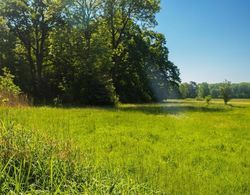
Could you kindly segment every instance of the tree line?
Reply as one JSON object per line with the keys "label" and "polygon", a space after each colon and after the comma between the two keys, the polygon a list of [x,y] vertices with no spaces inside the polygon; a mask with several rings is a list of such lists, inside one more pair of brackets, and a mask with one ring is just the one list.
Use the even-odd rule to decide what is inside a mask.
{"label": "tree line", "polygon": [[56,102],[64,104],[114,104],[118,101],[125,102],[145,102],[160,101],[167,98],[172,90],[177,88],[180,81],[178,68],[168,58],[168,51],[164,35],[155,31],[154,28],[157,24],[155,16],[160,10],[160,0],[0,0],[0,68],[7,67],[15,77],[15,82],[23,92],[34,98],[36,103],[47,103]]}
{"label": "tree line", "polygon": [[182,83],[176,90],[172,91],[172,98],[203,98],[203,99],[208,96],[210,96],[213,98],[222,98],[223,94],[223,89],[225,89],[225,84],[229,85],[227,87],[229,90],[228,94],[230,95],[230,98],[250,98],[250,83],[242,82],[244,83],[232,83],[228,81],[225,81],[221,83],[211,84],[204,82],[199,84],[193,81],[192,81],[188,83]]}

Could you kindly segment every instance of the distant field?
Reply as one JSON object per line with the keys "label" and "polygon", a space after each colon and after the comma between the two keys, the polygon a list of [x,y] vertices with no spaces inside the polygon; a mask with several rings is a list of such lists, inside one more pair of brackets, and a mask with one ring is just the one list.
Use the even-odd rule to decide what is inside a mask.
{"label": "distant field", "polygon": [[[25,129],[31,129],[54,139],[69,142],[79,149],[83,158],[82,165],[88,167],[90,171],[83,182],[87,187],[83,190],[87,193],[125,193],[152,194],[156,193],[165,194],[250,194],[250,100],[234,100],[230,102],[231,106],[224,106],[222,100],[215,100],[208,106],[203,102],[192,100],[170,100],[165,104],[144,104],[136,105],[132,104],[122,105],[117,108],[49,108],[45,107],[33,108],[0,108],[0,116],[3,124],[14,121]],[[20,188],[14,191],[21,192]]]}

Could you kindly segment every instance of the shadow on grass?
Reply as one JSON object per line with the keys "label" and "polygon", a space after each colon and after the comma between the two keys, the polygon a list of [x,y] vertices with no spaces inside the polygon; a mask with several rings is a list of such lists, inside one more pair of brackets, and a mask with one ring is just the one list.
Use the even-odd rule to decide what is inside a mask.
{"label": "shadow on grass", "polygon": [[204,105],[194,104],[189,102],[179,101],[170,101],[172,102],[159,103],[159,104],[155,103],[143,104],[124,104],[120,106],[116,107],[110,106],[70,106],[72,105],[59,107],[56,108],[65,109],[92,109],[103,110],[112,112],[116,111],[135,112],[141,112],[147,114],[159,115],[170,114],[174,115],[181,114],[187,112],[194,112],[209,113],[213,113],[226,112],[230,111],[234,108],[243,108],[245,107],[231,105],[223,106],[225,105],[220,105],[212,104],[208,106]]}
{"label": "shadow on grass", "polygon": [[148,114],[153,114],[155,115],[160,114],[158,115],[167,114],[180,114],[186,112],[204,112],[208,113],[225,112],[229,111],[230,110],[223,107],[219,107],[199,106],[181,105],[174,105],[162,104],[160,105],[135,105],[123,107],[121,107],[117,110],[129,112],[142,112]]}
{"label": "shadow on grass", "polygon": [[226,105],[232,108],[247,108],[245,106],[241,106],[230,104],[228,104]]}

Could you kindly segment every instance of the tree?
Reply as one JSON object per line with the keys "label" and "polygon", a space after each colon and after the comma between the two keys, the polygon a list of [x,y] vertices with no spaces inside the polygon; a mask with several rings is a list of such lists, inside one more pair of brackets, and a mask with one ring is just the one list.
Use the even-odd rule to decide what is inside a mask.
{"label": "tree", "polygon": [[115,104],[119,98],[116,95],[115,90],[110,72],[112,63],[111,58],[112,51],[106,43],[106,39],[107,35],[105,27],[101,21],[101,17],[99,13],[101,8],[101,1],[95,0],[75,0],[70,3],[65,11],[65,20],[66,24],[57,28],[52,34],[51,39],[51,51],[53,64],[54,76],[53,80],[55,81],[53,87],[57,93],[58,98],[62,99],[62,103],[67,103],[74,102],[78,104]]}
{"label": "tree", "polygon": [[156,24],[155,15],[160,9],[160,0],[74,0],[70,1],[58,0],[0,0],[0,64],[10,67],[11,71],[15,74],[17,83],[25,93],[31,94],[38,102],[49,103],[53,101],[72,104],[115,104],[119,97],[122,102],[144,102],[161,101],[169,97],[172,90],[177,88],[180,82],[178,67],[168,59],[169,52],[166,46],[166,39],[163,35],[152,30]]}
{"label": "tree", "polygon": [[223,98],[224,102],[224,103],[226,106],[229,101],[230,101],[231,97],[231,91],[232,93],[231,88],[231,82],[226,80],[221,84],[220,89],[221,97]]}
{"label": "tree", "polygon": [[200,84],[199,83],[198,90],[198,97],[203,98],[204,98],[209,95],[210,95],[210,91],[208,83],[204,82]]}
{"label": "tree", "polygon": [[184,98],[184,99],[188,97],[189,87],[188,83],[182,83],[179,88],[182,98]]}
{"label": "tree", "polygon": [[235,98],[250,98],[250,83],[239,83],[235,84],[232,84],[232,96]]}
{"label": "tree", "polygon": [[150,79],[150,83],[153,84],[152,89],[154,90],[155,98],[161,101],[167,98],[168,97],[168,93],[171,89],[171,87],[178,86],[181,81],[179,75],[180,75],[179,70],[175,64],[170,61],[169,62],[168,56],[169,52],[166,46],[166,40],[163,34],[157,33],[151,31],[149,35],[150,36],[149,41],[150,39],[150,48],[149,61],[147,62],[148,68],[148,76]]}
{"label": "tree", "polygon": [[155,15],[160,9],[160,0],[104,0],[104,17],[107,24],[108,30],[110,34],[112,49],[116,50],[124,39],[125,31],[126,31],[130,23],[140,23],[146,26],[148,25],[153,26],[156,24]]}
{"label": "tree", "polygon": [[192,81],[189,83],[188,92],[188,97],[191,98],[196,98],[198,93],[198,86],[196,82]]}
{"label": "tree", "polygon": [[193,98],[197,97],[198,90],[198,86],[196,82],[192,81],[188,83],[184,83],[180,85],[179,90],[182,97],[183,98]]}
{"label": "tree", "polygon": [[138,102],[161,101],[167,98],[170,90],[174,85],[178,85],[180,81],[178,68],[170,61],[168,59],[168,51],[165,45],[165,38],[162,34],[140,29],[138,25],[134,24],[129,24],[133,26],[124,34],[125,38],[120,46],[121,60],[119,64],[116,65],[116,71],[117,71],[114,84],[116,88],[116,91],[122,102]]}
{"label": "tree", "polygon": [[7,21],[7,24],[12,33],[19,39],[21,45],[26,57],[29,67],[31,78],[33,82],[33,88],[32,92],[35,97],[39,97],[43,96],[43,91],[42,87],[44,75],[45,65],[44,63],[49,51],[48,39],[49,35],[53,29],[61,20],[61,11],[64,5],[62,1],[56,0],[43,0],[45,1],[37,0],[6,0],[2,2],[1,16],[2,14]]}
{"label": "tree", "polygon": [[[15,54],[14,51],[16,43],[16,39],[15,37],[10,31],[6,23],[6,20],[2,17],[0,15],[0,67],[2,68],[7,66],[7,67],[11,68],[15,62],[14,57]],[[1,10],[1,6],[0,8]]]}
{"label": "tree", "polygon": [[118,88],[120,81],[119,75],[119,70],[121,65],[126,57],[127,52],[125,52],[124,43],[123,43],[127,38],[127,33],[130,32],[130,29],[139,26],[133,24],[141,24],[141,26],[153,26],[156,24],[155,15],[160,9],[160,0],[104,0],[104,21],[107,27],[109,34],[108,38],[109,44],[112,49],[112,61],[113,65],[111,70],[113,82],[116,89]]}

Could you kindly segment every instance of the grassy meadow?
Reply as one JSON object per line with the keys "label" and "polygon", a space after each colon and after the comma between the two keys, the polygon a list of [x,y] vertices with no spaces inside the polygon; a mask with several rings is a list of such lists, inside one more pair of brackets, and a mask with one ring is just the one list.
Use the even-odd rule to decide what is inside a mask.
{"label": "grassy meadow", "polygon": [[250,194],[250,100],[234,100],[230,102],[231,106],[224,106],[222,100],[213,100],[210,105],[193,100],[178,101],[171,100],[163,104],[147,104],[135,105],[131,104],[121,105],[117,108],[99,108],[95,107],[81,108],[52,108],[46,107],[0,108],[1,125],[0,130],[0,193],[10,193],[8,192],[39,194],[43,193],[98,194],[216,194]]}

